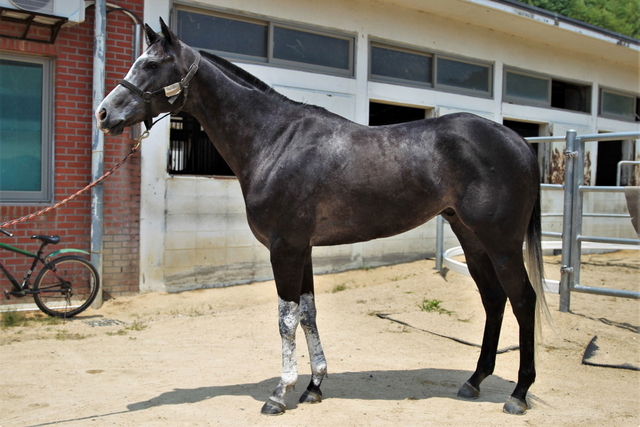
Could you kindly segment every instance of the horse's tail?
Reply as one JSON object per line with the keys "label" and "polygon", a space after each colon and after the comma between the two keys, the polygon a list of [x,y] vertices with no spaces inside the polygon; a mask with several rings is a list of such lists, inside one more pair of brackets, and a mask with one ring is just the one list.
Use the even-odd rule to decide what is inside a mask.
{"label": "horse's tail", "polygon": [[541,236],[542,238],[541,219],[541,209],[540,188],[538,188],[538,194],[527,230],[526,239],[525,254],[528,270],[529,278],[536,294],[536,341],[540,343],[541,333],[541,319],[543,314],[550,326],[554,327],[554,323],[546,301],[544,287],[544,271]]}

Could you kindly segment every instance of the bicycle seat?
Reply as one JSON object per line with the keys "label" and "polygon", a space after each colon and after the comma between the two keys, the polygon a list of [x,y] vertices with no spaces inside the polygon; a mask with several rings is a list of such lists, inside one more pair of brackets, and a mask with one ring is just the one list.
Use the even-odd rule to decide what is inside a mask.
{"label": "bicycle seat", "polygon": [[54,245],[59,243],[61,239],[58,235],[51,236],[41,235],[35,235],[30,238],[40,240],[44,243],[50,244],[54,244]]}

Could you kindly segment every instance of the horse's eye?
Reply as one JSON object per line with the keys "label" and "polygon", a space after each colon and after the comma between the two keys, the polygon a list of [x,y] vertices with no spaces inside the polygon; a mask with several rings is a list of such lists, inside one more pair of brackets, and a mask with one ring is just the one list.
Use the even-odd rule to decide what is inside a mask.
{"label": "horse's eye", "polygon": [[146,66],[150,69],[157,69],[158,67],[158,66],[157,62],[151,62]]}

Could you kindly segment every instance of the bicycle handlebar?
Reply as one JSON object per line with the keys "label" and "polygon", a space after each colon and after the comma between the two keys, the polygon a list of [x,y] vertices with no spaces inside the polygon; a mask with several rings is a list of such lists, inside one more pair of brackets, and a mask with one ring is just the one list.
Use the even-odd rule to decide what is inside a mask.
{"label": "bicycle handlebar", "polygon": [[11,233],[1,228],[0,227],[0,232],[4,234],[9,237],[13,237],[14,236],[13,233]]}

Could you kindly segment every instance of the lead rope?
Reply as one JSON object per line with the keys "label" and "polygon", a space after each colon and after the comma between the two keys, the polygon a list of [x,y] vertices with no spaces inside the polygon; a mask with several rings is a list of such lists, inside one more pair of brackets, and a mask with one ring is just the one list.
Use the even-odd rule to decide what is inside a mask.
{"label": "lead rope", "polygon": [[10,221],[0,224],[0,229],[23,222],[53,210],[69,202],[103,181],[121,167],[125,163],[126,163],[131,156],[136,153],[143,139],[147,138],[150,135],[148,130],[142,133],[132,147],[130,152],[119,162],[112,168],[100,177],[72,195],[57,203],[51,206],[49,206],[38,211]]}

